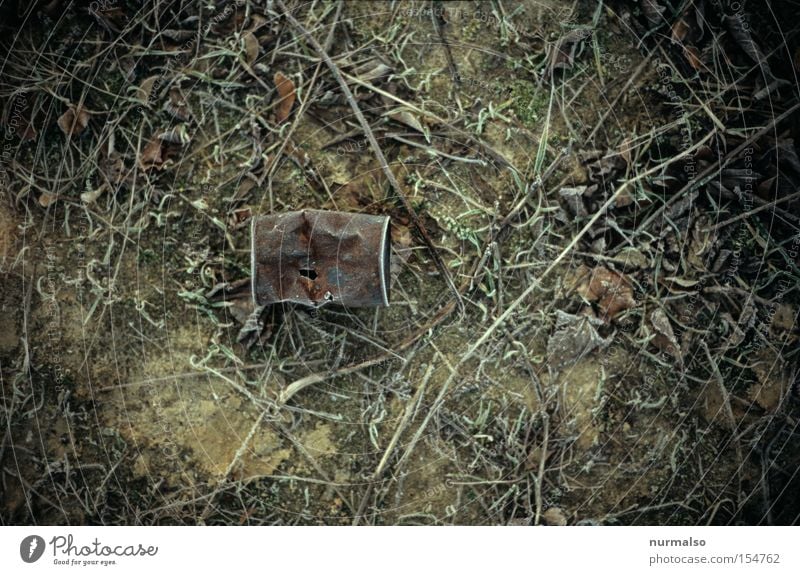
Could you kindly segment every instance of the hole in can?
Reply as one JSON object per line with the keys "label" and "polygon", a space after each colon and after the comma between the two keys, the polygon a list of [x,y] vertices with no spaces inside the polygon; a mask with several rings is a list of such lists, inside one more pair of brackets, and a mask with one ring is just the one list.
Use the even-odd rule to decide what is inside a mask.
{"label": "hole in can", "polygon": [[300,268],[299,271],[300,275],[311,280],[315,280],[318,277],[316,272],[314,269]]}

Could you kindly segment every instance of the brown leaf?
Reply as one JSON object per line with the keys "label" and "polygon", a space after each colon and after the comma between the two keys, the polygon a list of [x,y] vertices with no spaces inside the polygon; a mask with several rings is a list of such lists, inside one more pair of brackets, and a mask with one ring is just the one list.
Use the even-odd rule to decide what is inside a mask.
{"label": "brown leaf", "polygon": [[136,89],[136,99],[144,104],[149,105],[152,92],[156,84],[161,76],[155,75],[144,79]]}
{"label": "brown leaf", "polygon": [[797,325],[797,313],[792,305],[786,303],[782,303],[775,306],[770,327],[771,333],[775,334],[776,338],[783,332],[788,333],[795,329]]}
{"label": "brown leaf", "polygon": [[684,46],[683,51],[686,58],[688,62],[695,70],[700,71],[704,67],[700,58],[700,54],[696,47],[692,46]]}
{"label": "brown leaf", "polygon": [[90,13],[106,28],[116,33],[120,33],[126,26],[128,22],[128,17],[120,7],[116,6],[116,2],[105,2],[95,8],[90,7]]}
{"label": "brown leaf", "polygon": [[779,355],[767,348],[758,353],[756,362],[753,369],[757,377],[758,382],[750,386],[748,390],[748,396],[750,400],[757,404],[768,412],[775,412],[789,388],[789,382],[783,372],[784,365]]}
{"label": "brown leaf", "polygon": [[587,186],[583,185],[582,186],[570,187],[564,187],[559,192],[560,197],[563,199],[570,213],[576,217],[583,217],[588,215],[583,198],[587,190]]}
{"label": "brown leaf", "polygon": [[165,103],[164,108],[171,116],[183,122],[187,122],[191,120],[192,116],[188,103],[182,91],[179,88],[175,87],[170,90],[168,101]]}
{"label": "brown leaf", "polygon": [[[226,18],[220,22],[217,22],[212,25],[212,31],[216,34],[222,36],[227,36],[238,30],[242,30],[246,17],[247,9],[235,9],[230,17]],[[224,11],[219,14],[224,15],[227,11]]]}
{"label": "brown leaf", "polygon": [[672,42],[678,44],[683,44],[689,32],[689,24],[683,18],[679,18],[672,26]]}
{"label": "brown leaf", "polygon": [[592,271],[586,264],[581,263],[578,267],[568,270],[564,277],[564,287],[568,292],[577,291],[580,293],[583,285],[587,283],[591,275]]}
{"label": "brown leaf", "polygon": [[164,144],[161,139],[154,137],[147,144],[142,151],[138,159],[140,167],[144,170],[149,170],[154,168],[158,169],[162,169],[164,161],[162,153],[162,148]]}
{"label": "brown leaf", "polygon": [[636,306],[636,301],[633,295],[633,290],[630,280],[621,274],[608,269],[602,265],[593,269],[589,281],[578,288],[578,292],[589,301],[596,301],[601,312],[603,319],[612,319],[625,310]]}
{"label": "brown leaf", "polygon": [[391,67],[377,57],[373,57],[365,61],[354,68],[351,74],[364,82],[373,83],[389,75],[393,71]]}
{"label": "brown leaf", "polygon": [[411,128],[421,133],[424,133],[424,128],[417,117],[407,110],[401,109],[393,110],[386,113],[384,115],[399,123]]}
{"label": "brown leaf", "polygon": [[246,31],[242,36],[245,50],[245,60],[249,66],[253,66],[259,55],[260,47],[259,42],[255,35],[250,31]]}
{"label": "brown leaf", "polygon": [[273,79],[277,89],[278,97],[276,105],[276,119],[277,123],[281,123],[287,119],[291,112],[296,96],[294,82],[280,72],[276,72]]}
{"label": "brown leaf", "polygon": [[555,526],[567,526],[567,519],[562,509],[557,507],[550,507],[542,513],[541,519],[546,525]]}
{"label": "brown leaf", "polygon": [[656,308],[650,315],[650,322],[656,334],[652,341],[660,350],[665,351],[677,359],[681,359],[680,347],[677,341],[668,318],[662,309]]}
{"label": "brown leaf", "polygon": [[339,209],[357,211],[362,211],[371,206],[375,206],[384,192],[383,186],[385,175],[379,170],[373,170],[364,172],[355,178],[337,187],[333,192],[333,196],[335,200],[335,204]]}
{"label": "brown leaf", "polygon": [[89,119],[89,115],[82,106],[75,106],[70,104],[66,112],[60,116],[57,122],[62,132],[68,136],[77,135],[81,133],[88,125]]}
{"label": "brown leaf", "polygon": [[624,159],[628,166],[632,166],[632,151],[635,147],[631,136],[627,136],[622,142],[619,147],[619,152],[620,156]]}
{"label": "brown leaf", "polygon": [[58,199],[58,195],[47,192],[43,192],[40,196],[38,201],[42,207],[47,207],[52,204]]}
{"label": "brown leaf", "polygon": [[251,17],[248,29],[249,32],[253,33],[259,30],[263,27],[269,24],[270,21],[262,15],[256,13],[251,15]]}
{"label": "brown leaf", "polygon": [[410,246],[412,242],[412,238],[409,226],[393,224],[391,227],[391,235],[392,243],[399,248],[406,248]]}
{"label": "brown leaf", "polygon": [[256,185],[256,181],[249,177],[243,177],[239,183],[235,194],[235,198],[242,199],[246,197],[249,193]]}

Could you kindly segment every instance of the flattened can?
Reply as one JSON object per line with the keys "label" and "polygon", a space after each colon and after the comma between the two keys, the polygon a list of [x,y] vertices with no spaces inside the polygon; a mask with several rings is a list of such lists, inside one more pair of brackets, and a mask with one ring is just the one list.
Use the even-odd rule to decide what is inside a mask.
{"label": "flattened can", "polygon": [[256,305],[290,302],[317,307],[329,303],[349,307],[376,307],[389,305],[390,259],[390,217],[308,209],[290,212],[257,216],[252,219],[251,238],[252,291]]}

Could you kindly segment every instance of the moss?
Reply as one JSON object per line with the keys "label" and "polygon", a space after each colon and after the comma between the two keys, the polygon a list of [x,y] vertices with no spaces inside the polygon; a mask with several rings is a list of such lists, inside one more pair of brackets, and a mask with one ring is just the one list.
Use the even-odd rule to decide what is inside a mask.
{"label": "moss", "polygon": [[511,95],[513,102],[512,107],[518,119],[528,128],[534,128],[540,122],[548,103],[548,96],[533,83],[525,80],[516,80],[510,85]]}

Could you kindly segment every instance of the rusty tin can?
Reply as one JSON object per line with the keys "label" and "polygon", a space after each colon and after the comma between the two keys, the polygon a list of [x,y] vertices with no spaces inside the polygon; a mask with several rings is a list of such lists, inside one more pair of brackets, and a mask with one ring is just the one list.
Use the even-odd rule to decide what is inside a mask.
{"label": "rusty tin can", "polygon": [[299,211],[253,217],[251,232],[252,291],[256,305],[292,302],[317,307],[329,303],[350,307],[373,307],[389,305],[390,217],[308,209]]}

